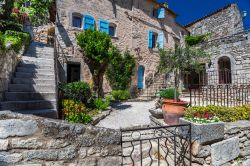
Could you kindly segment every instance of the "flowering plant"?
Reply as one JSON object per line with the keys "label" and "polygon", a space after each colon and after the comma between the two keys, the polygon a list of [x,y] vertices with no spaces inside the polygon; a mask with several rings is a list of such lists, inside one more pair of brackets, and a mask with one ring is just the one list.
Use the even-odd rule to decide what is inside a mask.
{"label": "flowering plant", "polygon": [[191,117],[185,117],[185,119],[187,119],[189,121],[196,123],[211,123],[218,122],[221,120],[216,116],[215,115],[215,114],[208,112],[201,113],[195,112],[194,112]]}

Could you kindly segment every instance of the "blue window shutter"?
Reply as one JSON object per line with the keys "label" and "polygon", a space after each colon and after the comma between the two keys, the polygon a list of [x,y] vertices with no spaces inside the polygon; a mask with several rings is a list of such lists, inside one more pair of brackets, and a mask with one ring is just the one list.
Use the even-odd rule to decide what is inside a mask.
{"label": "blue window shutter", "polygon": [[101,32],[105,32],[105,33],[109,34],[109,22],[104,20],[100,20],[99,25],[99,29]]}
{"label": "blue window shutter", "polygon": [[153,46],[153,41],[152,43],[153,37],[153,33],[154,32],[150,31],[148,33],[148,48],[152,48]]}
{"label": "blue window shutter", "polygon": [[160,19],[165,18],[165,8],[159,8],[158,11],[158,18]]}
{"label": "blue window shutter", "polygon": [[144,87],[144,67],[143,66],[139,66],[138,71],[138,79],[137,77],[138,80],[137,85],[138,89],[143,89]]}
{"label": "blue window shutter", "polygon": [[161,50],[164,46],[164,34],[165,33],[161,32],[158,34],[158,45],[160,49],[161,47]]}
{"label": "blue window shutter", "polygon": [[84,18],[84,30],[89,30],[87,29],[92,28],[93,31],[95,27],[95,21],[93,17],[88,15],[85,15]]}

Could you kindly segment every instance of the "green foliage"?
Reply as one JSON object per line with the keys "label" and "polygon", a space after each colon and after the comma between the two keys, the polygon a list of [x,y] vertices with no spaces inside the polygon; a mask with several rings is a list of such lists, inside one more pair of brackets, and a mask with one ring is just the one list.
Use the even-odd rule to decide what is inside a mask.
{"label": "green foliage", "polygon": [[[20,8],[20,13],[27,13],[29,17],[34,26],[37,26],[47,22],[48,21],[49,9],[54,2],[54,0],[16,0],[15,3],[15,8],[16,6],[19,10]],[[26,2],[30,2],[31,5],[28,7],[27,8],[23,7],[23,4]]]}
{"label": "green foliage", "polygon": [[74,82],[66,84],[65,84],[59,87],[61,88],[63,92],[65,97],[69,99],[72,99],[80,101],[86,104],[88,103],[92,96],[92,93],[89,84],[88,84],[84,82],[78,81],[80,82]]}
{"label": "green foliage", "polygon": [[5,50],[5,39],[4,35],[0,32],[0,50]]}
{"label": "green foliage", "polygon": [[21,32],[22,32],[23,27],[22,26],[22,25],[17,23],[13,21],[0,20],[0,31],[4,33],[5,31],[10,30]]}
{"label": "green foliage", "polygon": [[110,101],[107,99],[97,98],[96,100],[95,98],[93,105],[94,103],[94,108],[96,108],[98,110],[103,110],[108,109],[106,108],[110,106]]}
{"label": "green foliage", "polygon": [[164,99],[174,99],[179,98],[180,94],[175,88],[168,88],[170,89],[165,89],[161,91],[160,92],[160,97]]}
{"label": "green foliage", "polygon": [[193,69],[197,72],[201,70],[202,68],[200,61],[209,58],[208,54],[202,49],[204,48],[194,48],[188,47],[190,46],[184,47],[179,46],[174,49],[160,49],[160,61],[158,67],[159,71],[166,73],[168,73],[173,72],[175,77],[175,88],[177,89],[179,88],[180,80],[181,75],[185,74],[188,71],[186,70],[191,68]]}
{"label": "green foliage", "polygon": [[113,98],[118,101],[122,101],[127,100],[130,98],[130,94],[128,90],[113,90],[112,93]]}
{"label": "green foliage", "polygon": [[72,100],[64,100],[63,103],[63,111],[65,115],[65,119],[70,122],[75,123],[81,123],[85,124],[89,123],[93,120],[91,116],[87,114],[87,109],[83,103],[81,102],[76,101]]}
{"label": "green foliage", "polygon": [[80,123],[87,124],[93,121],[93,118],[89,115],[84,113],[80,113],[74,114],[75,113],[70,113],[70,114],[66,116],[66,120],[73,123]]}
{"label": "green foliage", "polygon": [[[0,7],[0,18],[6,20],[10,20],[11,18],[12,9],[14,6],[14,4],[15,0],[5,0],[5,4]],[[3,0],[0,0],[0,2],[3,2]]]}
{"label": "green foliage", "polygon": [[221,121],[228,122],[232,122],[240,120],[250,120],[250,105],[246,105],[237,107],[231,107],[229,108],[221,106],[216,106],[210,105],[205,107],[203,106],[197,106],[188,108],[185,114],[185,117],[188,118],[193,118],[195,114],[198,114],[211,113],[218,117]]}
{"label": "green foliage", "polygon": [[125,90],[129,88],[129,84],[131,81],[131,77],[136,64],[134,57],[132,56],[128,50],[126,50],[123,54],[122,56],[121,52],[117,48],[113,48],[112,50],[114,57],[108,67],[107,72],[107,77],[111,86],[113,90]]}
{"label": "green foliage", "polygon": [[110,54],[110,50],[112,47],[111,39],[109,35],[105,33],[95,30],[90,29],[78,34],[76,38],[77,38],[77,44],[83,49],[86,54],[86,56],[96,63],[99,64],[106,64],[112,60],[113,56],[114,55]]}
{"label": "green foliage", "polygon": [[23,32],[19,32],[7,30],[4,35],[5,37],[5,44],[10,43],[11,43],[11,48],[13,48],[17,53],[22,47],[22,45],[25,45],[25,47],[29,46],[31,39],[31,37],[29,33]]}
{"label": "green foliage", "polygon": [[185,37],[185,41],[187,45],[192,46],[200,43],[205,41],[211,34],[212,33],[208,33],[206,34],[194,36],[187,36]]}
{"label": "green foliage", "polygon": [[108,34],[95,30],[90,29],[80,33],[76,36],[77,42],[78,45],[82,48],[84,52],[84,56],[89,60],[88,63],[91,72],[93,76],[93,88],[94,92],[97,92],[98,96],[103,96],[103,91],[102,87],[103,83],[103,76],[110,62],[114,57],[113,51],[113,47],[110,36]]}

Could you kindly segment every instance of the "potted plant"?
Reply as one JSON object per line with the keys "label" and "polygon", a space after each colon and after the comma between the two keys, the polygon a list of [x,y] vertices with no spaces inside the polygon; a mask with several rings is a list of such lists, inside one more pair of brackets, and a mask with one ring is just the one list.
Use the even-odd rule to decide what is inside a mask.
{"label": "potted plant", "polygon": [[178,124],[178,121],[179,117],[183,116],[185,109],[188,105],[188,103],[180,100],[180,97],[179,99],[181,89],[180,87],[182,75],[183,76],[187,70],[191,68],[197,71],[201,70],[201,60],[205,60],[203,59],[209,56],[204,52],[202,48],[192,48],[188,46],[184,47],[178,46],[174,48],[176,49],[169,49],[167,50],[163,49],[159,49],[160,51],[160,60],[159,65],[158,67],[159,71],[166,73],[173,73],[174,79],[173,77],[174,83],[174,88],[163,90],[160,94],[160,95],[163,100],[162,101],[162,108],[165,120],[166,123],[170,125]]}
{"label": "potted plant", "polygon": [[188,104],[188,102],[182,101],[179,99],[180,93],[174,88],[171,88],[160,91],[160,95],[162,104],[162,108],[164,119],[167,124],[172,125],[178,124],[179,120],[179,118],[183,116],[186,108]]}

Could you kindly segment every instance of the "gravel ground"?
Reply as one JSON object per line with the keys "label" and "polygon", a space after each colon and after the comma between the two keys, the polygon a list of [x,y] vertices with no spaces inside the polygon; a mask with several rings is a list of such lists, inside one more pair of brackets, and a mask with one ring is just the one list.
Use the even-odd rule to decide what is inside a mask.
{"label": "gravel ground", "polygon": [[101,127],[116,129],[118,129],[127,127],[131,127],[141,125],[146,125],[150,123],[150,119],[149,118],[150,114],[148,110],[154,107],[155,101],[150,101],[146,102],[129,102],[117,103],[113,105],[113,110],[110,115],[98,123],[96,126]]}

